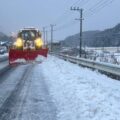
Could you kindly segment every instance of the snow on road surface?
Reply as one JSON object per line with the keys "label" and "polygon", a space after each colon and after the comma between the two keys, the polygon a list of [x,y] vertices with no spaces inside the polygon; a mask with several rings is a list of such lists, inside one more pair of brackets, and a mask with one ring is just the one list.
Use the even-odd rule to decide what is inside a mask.
{"label": "snow on road surface", "polygon": [[26,67],[24,66],[17,68],[10,68],[14,70],[10,70],[15,73],[13,74],[9,74],[8,72],[6,76],[5,74],[5,78],[4,75],[0,75],[0,109],[1,107],[4,102],[9,96],[11,93],[11,91],[13,91],[15,87],[18,83],[21,78],[21,77],[25,71]]}
{"label": "snow on road surface", "polygon": [[5,62],[0,63],[0,71],[4,68],[8,66],[9,62],[8,64],[8,61],[3,61]]}
{"label": "snow on road surface", "polygon": [[36,64],[29,64],[27,65],[23,65],[10,69],[15,69],[10,72],[6,73],[2,76],[0,76],[0,120],[56,120],[56,111],[57,111],[55,106],[50,95],[49,96],[48,88],[44,80],[44,77],[42,73],[42,69],[40,68],[38,69]]}
{"label": "snow on road surface", "polygon": [[8,53],[6,53],[2,55],[0,53],[0,62],[2,62],[8,60]]}
{"label": "snow on road surface", "polygon": [[37,66],[38,72],[42,69],[45,81],[48,85],[50,93],[57,108],[57,119],[60,120],[119,120],[120,118],[120,82],[107,77],[107,76],[101,74],[96,71],[93,71],[89,69],[80,67],[80,66],[64,61],[55,57],[49,56],[47,60],[43,63],[42,64]]}

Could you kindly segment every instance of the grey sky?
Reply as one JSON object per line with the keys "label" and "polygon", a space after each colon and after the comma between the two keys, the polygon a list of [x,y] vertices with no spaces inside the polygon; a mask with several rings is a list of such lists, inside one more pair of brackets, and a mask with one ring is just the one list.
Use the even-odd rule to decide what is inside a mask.
{"label": "grey sky", "polygon": [[[51,24],[56,24],[55,30],[56,29],[58,30],[54,32],[54,38],[55,40],[59,40],[63,39],[68,36],[79,32],[79,22],[74,20],[74,19],[79,17],[78,13],[74,11],[70,11],[70,6],[78,0],[0,0],[0,31],[2,31],[8,34],[12,33],[10,32],[15,32],[20,29],[24,27],[32,27],[30,26],[36,27],[41,30],[44,26],[48,26]],[[84,20],[83,29],[84,31],[91,30],[103,30],[103,29],[112,27],[117,24],[120,23],[120,12],[119,14],[120,8],[120,0],[80,0],[74,5],[84,8]],[[109,4],[101,10],[99,12],[99,4],[98,5],[96,4],[101,2],[99,1],[103,1],[103,3],[101,3],[101,6],[108,3],[108,2],[113,1],[113,2]],[[90,17],[89,13],[90,9],[94,12],[96,13]],[[49,26],[47,29],[50,30]]]}

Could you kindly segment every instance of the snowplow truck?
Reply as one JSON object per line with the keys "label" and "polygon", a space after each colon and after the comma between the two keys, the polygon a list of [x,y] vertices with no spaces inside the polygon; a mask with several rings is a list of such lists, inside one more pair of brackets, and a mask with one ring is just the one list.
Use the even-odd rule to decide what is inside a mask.
{"label": "snowplow truck", "polygon": [[[10,47],[9,54],[9,64],[22,63],[31,62],[35,62],[38,57],[47,57],[48,52],[48,48],[47,45],[45,45],[41,37],[41,33],[37,29],[33,28],[26,28],[21,30],[20,30],[17,35],[16,39],[12,46]],[[38,60],[37,62],[39,62]]]}

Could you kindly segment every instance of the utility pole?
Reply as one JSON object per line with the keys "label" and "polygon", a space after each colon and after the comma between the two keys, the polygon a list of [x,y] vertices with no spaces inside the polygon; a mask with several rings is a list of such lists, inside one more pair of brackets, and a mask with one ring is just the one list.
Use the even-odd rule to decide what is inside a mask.
{"label": "utility pole", "polygon": [[78,7],[71,7],[71,10],[76,11],[78,11],[80,14],[80,18],[75,19],[75,20],[79,20],[80,22],[80,39],[79,48],[80,46],[79,53],[79,57],[83,56],[82,55],[82,29],[83,25],[82,27],[83,23],[83,9],[81,9]]}
{"label": "utility pole", "polygon": [[45,43],[45,37],[46,39],[45,34],[45,27],[43,27],[43,35],[44,45]]}
{"label": "utility pole", "polygon": [[53,24],[49,25],[51,26],[51,53],[53,49],[53,44],[52,46],[53,42],[53,30],[54,26],[57,26]]}
{"label": "utility pole", "polygon": [[46,35],[46,46],[48,42],[48,31],[45,31]]}

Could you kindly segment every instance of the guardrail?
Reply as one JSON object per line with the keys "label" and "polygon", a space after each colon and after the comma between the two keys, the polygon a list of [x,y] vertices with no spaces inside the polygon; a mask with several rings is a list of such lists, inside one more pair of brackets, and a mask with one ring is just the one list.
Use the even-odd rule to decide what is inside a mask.
{"label": "guardrail", "polygon": [[66,55],[60,54],[55,54],[57,57],[58,55],[58,57],[63,59],[74,63],[77,64],[88,67],[103,71],[109,73],[113,74],[114,75],[120,76],[120,66],[112,64],[107,63],[99,62],[94,61],[82,58],[78,58]]}

